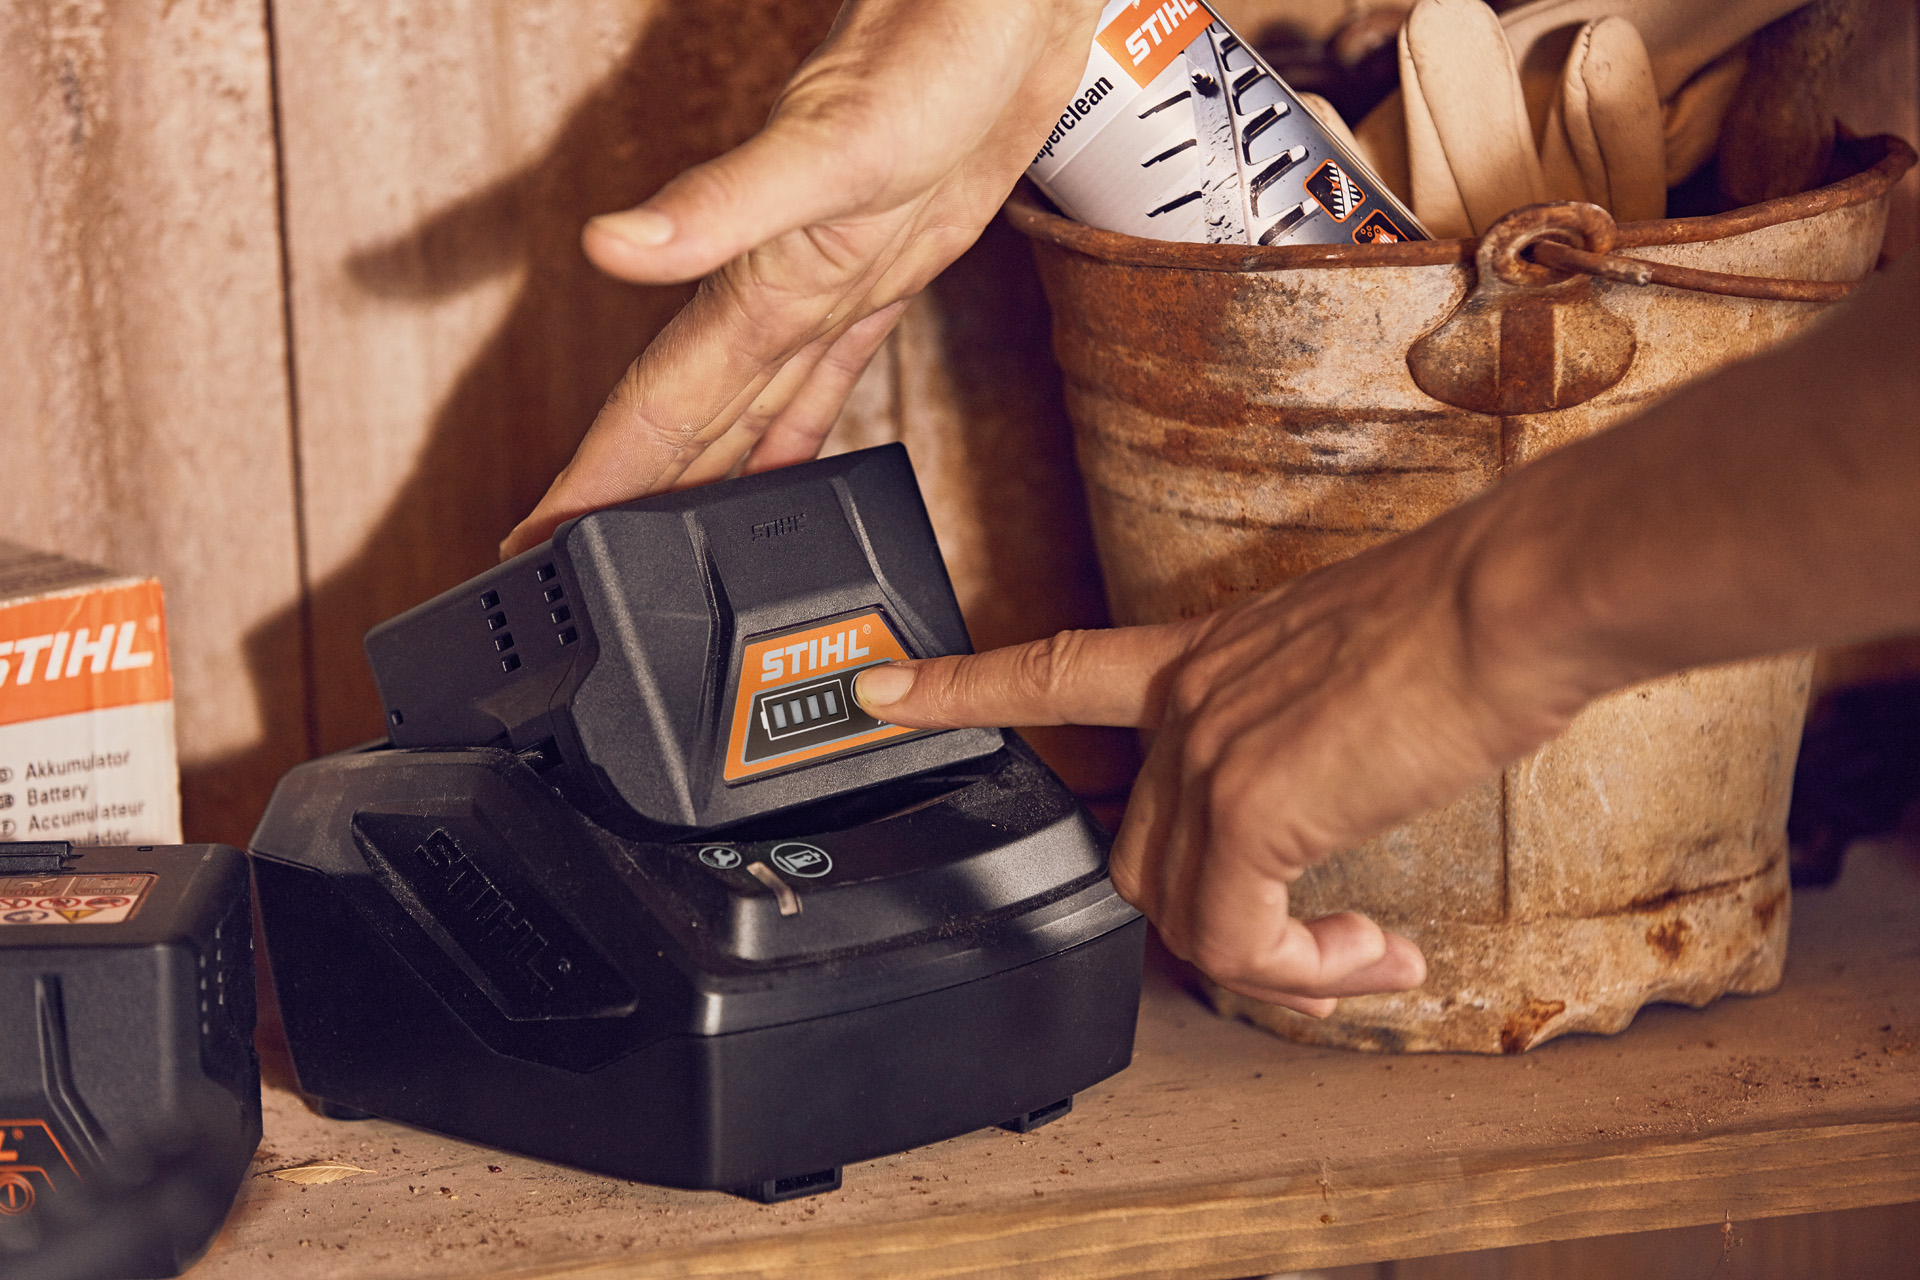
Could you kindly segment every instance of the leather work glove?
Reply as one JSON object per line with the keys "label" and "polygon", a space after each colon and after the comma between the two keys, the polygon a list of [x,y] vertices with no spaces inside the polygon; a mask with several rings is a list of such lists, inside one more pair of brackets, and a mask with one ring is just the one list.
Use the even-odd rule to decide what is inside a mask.
{"label": "leather work glove", "polygon": [[1541,159],[1550,199],[1583,200],[1605,207],[1620,222],[1664,217],[1666,193],[1663,116],[1646,47],[1633,23],[1617,16],[1582,26],[1566,59],[1559,92],[1551,102],[1541,142]]}
{"label": "leather work glove", "polygon": [[1416,214],[1436,237],[1474,235],[1513,208],[1546,200],[1545,182],[1510,46],[1494,13],[1480,0],[1419,0],[1398,36],[1411,201]]}
{"label": "leather work glove", "polygon": [[1684,178],[1711,154],[1721,118],[1738,85],[1743,64],[1736,51],[1753,32],[1798,7],[1804,0],[1535,0],[1496,18],[1480,0],[1420,0],[1401,33],[1402,89],[1381,103],[1354,131],[1363,156],[1438,237],[1477,234],[1513,207],[1545,199],[1584,199],[1603,205],[1624,221],[1663,215],[1665,187]]}
{"label": "leather work glove", "polygon": [[1741,42],[1698,72],[1662,104],[1666,183],[1669,188],[1679,185],[1713,157],[1718,147],[1721,124],[1739,91],[1747,69],[1747,41]]}

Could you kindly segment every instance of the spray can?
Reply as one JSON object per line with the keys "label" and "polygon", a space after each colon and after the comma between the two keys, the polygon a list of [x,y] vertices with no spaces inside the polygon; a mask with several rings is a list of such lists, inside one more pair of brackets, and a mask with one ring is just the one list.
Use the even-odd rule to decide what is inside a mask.
{"label": "spray can", "polygon": [[1096,227],[1163,240],[1269,245],[1285,243],[1387,243],[1430,238],[1411,213],[1358,158],[1333,138],[1264,60],[1200,0],[1108,0],[1082,81],[1028,170],[1028,176],[1067,214]]}

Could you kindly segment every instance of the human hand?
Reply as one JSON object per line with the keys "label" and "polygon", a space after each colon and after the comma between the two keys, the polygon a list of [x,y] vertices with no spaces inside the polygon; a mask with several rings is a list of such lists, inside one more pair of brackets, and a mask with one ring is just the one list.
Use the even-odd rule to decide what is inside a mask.
{"label": "human hand", "polygon": [[1407,989],[1423,982],[1426,964],[1414,944],[1351,912],[1303,922],[1288,916],[1288,887],[1309,866],[1461,793],[1560,729],[1588,696],[1546,663],[1480,630],[1467,585],[1478,520],[1470,515],[1430,527],[1239,605],[1187,622],[1061,636],[974,656],[937,658],[870,669],[855,684],[861,705],[889,722],[924,727],[1072,722],[1140,726],[1155,734],[1113,851],[1110,870],[1117,890],[1152,919],[1170,948],[1230,990],[1321,1016],[1342,996]]}
{"label": "human hand", "polygon": [[703,280],[696,295],[634,363],[545,497],[502,544],[508,557],[536,544],[572,515],[646,494],[806,460],[816,453],[851,388],[912,297],[974,241],[1024,171],[1085,67],[1100,0],[848,0],[827,39],[790,80],[763,130],[735,150],[685,172],[636,209],[595,218],[583,233],[585,252],[604,272],[638,284]]}
{"label": "human hand", "polygon": [[1592,698],[1672,671],[1796,649],[1920,634],[1920,363],[1920,253],[1910,253],[1792,341],[1696,381],[1629,421],[1555,451],[1411,533],[1207,617],[1161,626],[1074,633],[1004,650],[870,668],[856,680],[855,696],[879,718],[916,727],[1074,723],[1140,726],[1156,734],[1111,856],[1115,887],[1154,920],[1171,948],[1235,992],[1323,1015],[1335,997],[1418,986],[1425,968],[1414,945],[1353,914],[1302,923],[1287,918],[1288,887],[1308,866],[1456,796],[1554,735]]}

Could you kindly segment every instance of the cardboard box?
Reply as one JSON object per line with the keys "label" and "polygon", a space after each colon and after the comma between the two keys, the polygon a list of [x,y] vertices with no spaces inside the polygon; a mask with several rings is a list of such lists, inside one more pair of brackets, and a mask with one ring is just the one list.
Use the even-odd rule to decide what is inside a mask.
{"label": "cardboard box", "polygon": [[161,585],[155,579],[127,575],[0,541],[0,841],[69,841],[77,845],[174,844],[182,839],[172,696]]}

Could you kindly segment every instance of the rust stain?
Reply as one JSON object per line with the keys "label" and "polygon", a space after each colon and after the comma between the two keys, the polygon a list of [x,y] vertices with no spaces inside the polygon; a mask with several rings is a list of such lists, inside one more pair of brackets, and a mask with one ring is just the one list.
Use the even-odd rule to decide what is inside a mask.
{"label": "rust stain", "polygon": [[1567,1009],[1566,1002],[1557,1000],[1549,1001],[1528,997],[1520,1009],[1508,1017],[1500,1032],[1501,1051],[1505,1054],[1517,1054],[1527,1049],[1545,1026]]}
{"label": "rust stain", "polygon": [[[1779,858],[1771,858],[1758,870],[1748,874],[1712,882],[1689,889],[1672,889],[1639,897],[1621,907],[1610,910],[1598,910],[1588,913],[1591,918],[1630,914],[1648,914],[1692,901],[1699,901],[1738,892],[1741,888],[1774,874],[1777,870]],[[1714,842],[1706,841],[1694,852],[1700,853],[1711,847]]]}
{"label": "rust stain", "polygon": [[[1392,245],[1283,245],[1262,247],[1147,240],[1094,228],[1059,216],[1024,182],[1006,204],[1005,216],[1022,233],[1094,261],[1153,269],[1234,272],[1421,265],[1463,265],[1473,259],[1476,242],[1467,240],[1410,241]],[[1620,229],[1617,247],[1681,244],[1721,239],[1869,202],[1885,194],[1917,161],[1911,145],[1890,135],[1849,141],[1850,159],[1861,168],[1852,176],[1818,189],[1711,216],[1630,223]]]}
{"label": "rust stain", "polygon": [[1677,918],[1648,927],[1645,936],[1648,947],[1661,956],[1670,964],[1677,962],[1687,947],[1692,931],[1691,925],[1684,918]]}
{"label": "rust stain", "polygon": [[1778,892],[1753,906],[1753,917],[1763,933],[1770,930],[1776,917],[1787,900],[1786,892]]}

